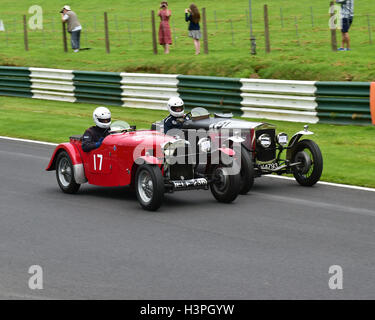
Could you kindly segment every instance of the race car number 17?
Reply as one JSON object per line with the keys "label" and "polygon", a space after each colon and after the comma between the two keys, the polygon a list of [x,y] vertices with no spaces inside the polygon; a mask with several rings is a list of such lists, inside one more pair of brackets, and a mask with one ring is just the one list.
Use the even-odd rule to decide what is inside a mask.
{"label": "race car number 17", "polygon": [[98,171],[100,171],[102,170],[103,155],[101,154],[94,154],[94,169],[96,172],[97,168],[97,160],[98,162],[98,166],[99,164]]}

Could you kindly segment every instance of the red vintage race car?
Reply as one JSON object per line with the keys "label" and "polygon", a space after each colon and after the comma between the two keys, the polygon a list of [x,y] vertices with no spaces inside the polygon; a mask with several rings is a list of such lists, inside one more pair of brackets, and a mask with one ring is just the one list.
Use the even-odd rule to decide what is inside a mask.
{"label": "red vintage race car", "polygon": [[[81,136],[72,136],[69,143],[63,143],[57,146],[54,152],[46,170],[51,171],[55,170],[58,184],[63,192],[72,194],[77,192],[82,184],[87,182],[92,185],[109,187],[122,186],[129,186],[135,190],[139,202],[144,209],[153,211],[158,209],[161,205],[166,192],[171,193],[184,190],[210,189],[214,197],[220,202],[229,203],[235,200],[240,190],[240,182],[239,169],[235,168],[236,161],[227,161],[234,158],[235,154],[234,150],[223,147],[212,150],[209,139],[200,139],[194,147],[186,140],[173,137],[151,130],[136,130],[123,121],[117,121],[111,125],[111,133],[104,140],[101,146],[97,149],[87,153],[81,149]],[[202,167],[197,158],[204,153],[206,162]],[[215,158],[220,161],[211,161]]]}

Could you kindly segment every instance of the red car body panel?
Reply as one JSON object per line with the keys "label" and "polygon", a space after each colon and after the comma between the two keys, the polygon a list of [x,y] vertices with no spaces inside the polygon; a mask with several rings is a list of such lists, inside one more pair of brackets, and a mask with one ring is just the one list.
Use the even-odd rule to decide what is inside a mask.
{"label": "red car body panel", "polygon": [[173,137],[167,136],[161,133],[154,131],[147,130],[143,131],[138,131],[112,134],[106,137],[100,147],[89,152],[84,152],[81,146],[82,142],[77,139],[71,139],[70,143],[65,143],[58,145],[46,170],[54,170],[54,163],[59,150],[63,149],[67,151],[74,165],[83,163],[85,175],[89,183],[93,185],[110,187],[117,186],[125,186],[131,184],[132,173],[137,167],[135,162],[138,158],[148,163],[158,165],[162,165],[162,161],[156,157],[163,157],[161,145],[173,139]]}

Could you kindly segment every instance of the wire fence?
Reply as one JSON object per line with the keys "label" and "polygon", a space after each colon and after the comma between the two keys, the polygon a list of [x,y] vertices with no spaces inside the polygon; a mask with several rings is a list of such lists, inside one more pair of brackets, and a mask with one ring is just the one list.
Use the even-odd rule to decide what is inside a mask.
{"label": "wire fence", "polygon": [[[290,48],[301,46],[319,46],[330,43],[328,22],[329,14],[315,14],[312,7],[304,14],[289,15],[285,13],[281,6],[279,10],[273,8],[269,15],[269,27],[271,50],[279,50],[286,51]],[[215,10],[207,11],[207,25],[210,50],[219,51],[236,52],[240,50],[249,51],[250,43],[249,33],[250,23],[250,16],[248,10],[244,10],[243,14],[230,15],[226,12],[222,12]],[[108,14],[109,39],[111,44],[111,49],[121,51],[139,51],[152,50],[152,37],[151,14],[143,12],[137,17],[129,17],[123,14]],[[52,49],[62,48],[62,29],[60,16],[43,15],[43,30],[32,30],[28,27],[28,34],[30,50],[43,48]],[[83,28],[81,36],[81,47],[97,48],[105,50],[104,14],[95,14],[90,17],[86,16],[80,20]],[[20,50],[24,48],[23,16],[8,16],[1,19],[5,30],[0,32],[0,48],[10,48]],[[373,43],[373,35],[375,31],[375,14],[359,14],[355,16],[351,33],[358,45],[367,45]],[[170,22],[174,49],[180,50],[191,50],[191,40],[188,36],[187,26],[182,15],[173,15]],[[257,40],[257,46],[259,50],[264,49],[265,33],[263,15],[258,13],[253,19],[253,32]]]}

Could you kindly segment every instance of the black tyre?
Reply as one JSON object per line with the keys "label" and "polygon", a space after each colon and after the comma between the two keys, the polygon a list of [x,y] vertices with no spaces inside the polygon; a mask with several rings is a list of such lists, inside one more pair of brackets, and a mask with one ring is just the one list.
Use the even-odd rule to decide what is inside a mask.
{"label": "black tyre", "polygon": [[161,205],[163,201],[164,197],[164,180],[160,168],[156,166],[145,164],[139,166],[136,172],[135,181],[135,187],[137,198],[142,207],[146,210],[153,211],[157,210]]}
{"label": "black tyre", "polygon": [[298,142],[293,155],[293,162],[301,162],[301,165],[297,166],[293,168],[293,174],[296,180],[300,185],[305,186],[312,186],[318,182],[321,176],[323,169],[323,158],[319,147],[314,141],[305,139]]}
{"label": "black tyre", "polygon": [[80,185],[76,183],[74,176],[74,172],[72,162],[67,152],[63,151],[58,154],[56,161],[56,176],[58,184],[61,189],[64,193],[73,194],[79,191]]}
{"label": "black tyre", "polygon": [[211,192],[217,201],[224,203],[229,203],[234,201],[237,197],[240,191],[240,181],[241,181],[239,173],[233,175],[231,172],[234,168],[230,168],[220,165],[213,167],[212,176],[213,179],[210,185]]}
{"label": "black tyre", "polygon": [[254,182],[254,168],[252,158],[249,152],[242,145],[241,150],[241,160],[240,181],[240,194],[243,195],[248,193],[253,186]]}

